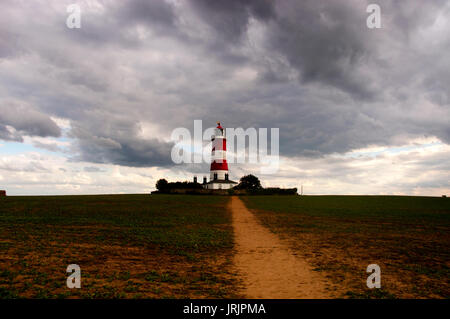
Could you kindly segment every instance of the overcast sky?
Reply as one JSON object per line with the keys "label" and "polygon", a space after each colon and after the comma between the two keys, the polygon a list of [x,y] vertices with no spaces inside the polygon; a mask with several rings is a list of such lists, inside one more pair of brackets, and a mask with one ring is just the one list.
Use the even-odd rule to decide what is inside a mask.
{"label": "overcast sky", "polygon": [[[194,164],[178,166],[171,161],[171,132],[176,126],[192,129],[194,120],[201,119],[205,128],[220,120],[225,127],[279,128],[281,166],[277,174],[261,175],[257,165],[230,165],[230,178],[237,179],[248,172],[258,175],[265,186],[304,187],[305,194],[365,194],[450,195],[450,0],[412,0],[282,0],[276,1],[150,0],[1,0],[0,5],[0,187],[12,195],[43,194],[141,193],[152,190],[157,179],[191,180],[194,173],[200,177],[208,173],[208,165]],[[369,29],[366,25],[368,3],[378,3],[381,8],[381,29]],[[81,6],[81,29],[66,27],[67,6],[73,3]]]}

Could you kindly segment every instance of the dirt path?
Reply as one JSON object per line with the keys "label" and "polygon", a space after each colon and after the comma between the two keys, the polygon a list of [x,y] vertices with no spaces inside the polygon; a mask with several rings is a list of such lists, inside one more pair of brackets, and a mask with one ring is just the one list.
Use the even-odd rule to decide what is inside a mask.
{"label": "dirt path", "polygon": [[237,252],[234,261],[238,274],[242,278],[244,287],[242,293],[247,298],[281,299],[326,298],[334,297],[326,289],[326,280],[316,272],[303,260],[294,254],[278,237],[263,226],[238,197],[233,196],[230,201]]}

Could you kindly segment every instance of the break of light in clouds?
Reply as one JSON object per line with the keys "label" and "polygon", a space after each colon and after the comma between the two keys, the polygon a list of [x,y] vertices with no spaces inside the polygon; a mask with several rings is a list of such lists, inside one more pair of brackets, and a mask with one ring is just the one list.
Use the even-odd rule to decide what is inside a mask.
{"label": "break of light in clouds", "polygon": [[[450,36],[450,1],[378,0],[382,13],[382,29],[368,29],[366,7],[371,1],[348,0],[216,1],[199,0],[177,1],[111,0],[59,1],[4,1],[0,3],[0,186],[10,194],[67,194],[148,192],[153,189],[157,179],[190,180],[195,172],[199,177],[208,174],[208,165],[195,164],[176,166],[170,160],[170,132],[177,127],[191,128],[196,118],[211,126],[219,119],[226,127],[280,127],[281,170],[275,175],[262,176],[254,165],[229,165],[234,180],[247,173],[256,173],[266,186],[305,187],[306,194],[387,194],[442,195],[450,192],[450,89]],[[67,5],[79,3],[82,11],[82,29],[66,28]]]}

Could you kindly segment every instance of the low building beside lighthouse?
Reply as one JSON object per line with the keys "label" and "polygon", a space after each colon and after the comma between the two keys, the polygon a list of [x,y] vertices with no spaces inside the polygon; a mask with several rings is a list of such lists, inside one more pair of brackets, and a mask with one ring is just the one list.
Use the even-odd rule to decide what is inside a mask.
{"label": "low building beside lighthouse", "polygon": [[211,140],[212,140],[212,152],[211,156],[210,177],[210,181],[206,183],[206,178],[204,178],[204,188],[217,190],[220,189],[229,189],[235,186],[237,183],[229,179],[229,174],[228,165],[226,157],[226,144],[225,129],[221,125],[219,121],[215,131],[214,135]]}

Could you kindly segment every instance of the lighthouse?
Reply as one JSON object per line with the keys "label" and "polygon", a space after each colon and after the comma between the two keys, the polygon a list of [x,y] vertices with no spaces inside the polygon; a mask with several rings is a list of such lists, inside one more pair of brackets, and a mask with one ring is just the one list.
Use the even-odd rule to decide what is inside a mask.
{"label": "lighthouse", "polygon": [[233,187],[237,183],[229,179],[228,162],[227,164],[226,153],[227,149],[226,146],[226,142],[225,129],[221,126],[220,122],[217,122],[217,126],[214,131],[214,134],[211,139],[212,143],[211,163],[210,170],[210,181],[204,185],[205,188],[210,189],[229,189]]}

